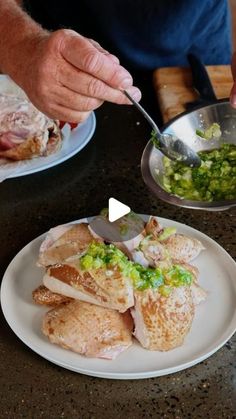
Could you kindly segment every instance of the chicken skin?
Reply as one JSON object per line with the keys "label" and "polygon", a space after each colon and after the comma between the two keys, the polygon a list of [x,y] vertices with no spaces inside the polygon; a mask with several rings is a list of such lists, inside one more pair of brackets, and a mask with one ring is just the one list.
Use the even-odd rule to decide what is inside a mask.
{"label": "chicken skin", "polygon": [[162,231],[163,231],[163,228],[159,222],[157,218],[158,217],[151,216],[146,224],[145,229],[147,235],[149,235],[153,236],[153,238],[157,239]]}
{"label": "chicken skin", "polygon": [[135,291],[135,305],[131,312],[134,320],[135,328],[134,335],[144,348],[151,350],[166,351],[170,350],[182,345],[185,337],[188,333],[191,327],[194,315],[194,304],[190,287],[183,287],[175,288],[167,298],[163,296],[156,290],[149,289],[142,291]]}
{"label": "chicken skin", "polygon": [[162,243],[165,247],[169,254],[172,259],[175,259],[181,262],[189,262],[195,259],[200,253],[204,248],[201,242],[194,238],[188,237],[182,234],[174,234],[169,237],[165,240],[162,241]]}
{"label": "chicken skin", "polygon": [[[200,304],[200,303],[205,301],[207,297],[207,292],[202,288],[198,282],[199,271],[197,267],[193,265],[186,263],[181,263],[180,265],[191,273],[193,277],[193,281],[191,285],[191,290],[193,301],[195,306]],[[177,263],[177,261],[173,261],[176,263]]]}
{"label": "chicken skin", "polygon": [[122,314],[114,310],[101,307],[80,301],[74,301],[65,305],[61,305],[49,311],[45,316],[43,321],[42,330],[52,343],[57,344],[65,348],[89,357],[103,358],[108,359],[114,359],[122,352],[132,345],[132,337],[133,323],[129,312]]}
{"label": "chicken skin", "polygon": [[184,263],[190,262],[196,258],[204,248],[204,247],[200,241],[194,238],[189,237],[183,234],[176,233],[176,229],[172,227],[163,228],[160,224],[156,217],[151,217],[145,226],[145,230],[148,236],[141,242],[141,249],[143,252],[144,256],[152,266],[156,266],[160,265],[160,261],[166,259],[174,259]]}
{"label": "chicken skin", "polygon": [[50,119],[34,107],[34,105],[26,99],[11,95],[5,94],[0,94],[0,105],[1,109],[0,120],[0,157],[16,161],[35,158],[35,157],[44,156],[54,153],[60,149],[62,142],[62,135],[59,127],[59,123]]}
{"label": "chicken skin", "polygon": [[50,306],[55,306],[72,301],[72,299],[68,297],[55,293],[54,293],[47,288],[43,285],[41,285],[33,291],[32,294],[33,299],[36,304]]}
{"label": "chicken skin", "polygon": [[131,279],[123,275],[117,267],[103,268],[85,271],[80,268],[79,264],[80,258],[72,260],[73,261],[55,265],[49,268],[43,278],[44,285],[53,292],[64,295],[71,298],[77,299],[117,310],[124,313],[128,308],[132,307],[134,303],[133,292],[133,287]]}
{"label": "chicken skin", "polygon": [[[62,262],[71,257],[77,254],[80,254],[85,251],[90,243],[95,240],[88,227],[88,223],[79,223],[81,224],[64,225],[58,226],[51,229],[48,233],[46,238],[43,242],[40,248],[38,263],[37,262],[38,266],[46,267],[52,265]],[[96,239],[96,241],[101,241],[100,239]]]}

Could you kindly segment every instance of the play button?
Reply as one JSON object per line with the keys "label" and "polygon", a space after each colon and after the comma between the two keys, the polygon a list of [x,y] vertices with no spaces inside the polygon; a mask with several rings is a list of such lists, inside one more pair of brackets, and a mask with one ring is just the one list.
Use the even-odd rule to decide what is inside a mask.
{"label": "play button", "polygon": [[108,213],[108,218],[110,222],[113,222],[130,213],[131,209],[126,205],[122,203],[114,198],[110,198],[109,200]]}
{"label": "play button", "polygon": [[144,229],[144,222],[142,218],[138,215],[131,211],[130,207],[126,205],[114,198],[110,198],[108,202],[108,209],[103,210],[101,215],[94,217],[90,224],[90,228],[95,235],[100,237],[104,239],[105,241],[114,243],[119,242],[126,242],[133,239],[139,235]]}

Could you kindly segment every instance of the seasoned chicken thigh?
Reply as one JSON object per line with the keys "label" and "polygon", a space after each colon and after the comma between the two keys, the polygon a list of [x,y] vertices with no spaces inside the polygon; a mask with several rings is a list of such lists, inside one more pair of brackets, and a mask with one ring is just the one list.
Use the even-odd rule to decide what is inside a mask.
{"label": "seasoned chicken thigh", "polygon": [[44,285],[53,292],[64,295],[68,297],[80,300],[110,308],[119,310],[120,312],[124,312],[134,304],[132,282],[130,278],[124,276],[116,267],[108,269],[104,268],[100,268],[95,270],[83,271],[79,266],[79,259],[74,259],[73,262],[66,262],[63,264],[58,264],[49,268],[46,274],[43,278]]}
{"label": "seasoned chicken thigh", "polygon": [[33,106],[33,104],[26,99],[11,95],[5,94],[0,94],[0,106],[1,110],[0,119],[0,157],[1,157],[13,160],[23,160],[41,156],[46,156],[60,149],[62,141],[62,136],[58,122],[50,119]]}
{"label": "seasoned chicken thigh", "polygon": [[46,274],[43,278],[44,285],[53,292],[61,294],[66,296],[117,310],[123,312],[134,305],[133,292],[133,284],[129,274],[130,270],[130,263],[127,257],[117,248],[113,244],[107,245],[103,243],[99,243],[91,242],[85,253],[73,257],[62,263],[51,266],[47,269]]}
{"label": "seasoned chicken thigh", "polygon": [[[83,253],[87,248],[90,243],[95,240],[90,231],[87,223],[79,223],[81,224],[61,225],[51,229],[48,233],[40,248],[38,263],[37,262],[38,266],[43,266],[45,267],[59,263],[64,261],[68,258],[77,254]],[[101,239],[96,239],[96,241],[101,241]]]}
{"label": "seasoned chicken thigh", "polygon": [[184,287],[174,288],[170,295],[167,297],[162,296],[157,290],[148,289],[143,291],[135,291],[135,305],[131,312],[134,320],[135,326],[134,334],[144,348],[151,350],[167,351],[182,345],[185,337],[189,331],[191,327],[194,315],[194,305],[190,287]]}
{"label": "seasoned chicken thigh", "polygon": [[196,258],[204,248],[201,242],[194,238],[188,237],[182,234],[173,234],[175,235],[170,235],[167,239],[162,241],[162,243],[165,247],[169,254],[171,258],[183,262],[189,262]]}
{"label": "seasoned chicken thigh", "polygon": [[128,348],[132,345],[132,337],[133,323],[129,312],[122,314],[114,310],[109,309],[90,304],[80,301],[74,301],[65,305],[61,305],[50,311],[45,316],[43,322],[42,330],[52,343],[57,344],[65,348],[89,357],[112,359],[116,358],[119,354]]}
{"label": "seasoned chicken thigh", "polygon": [[[164,253],[157,250],[161,248],[160,246],[164,247],[169,258],[177,260],[180,262],[189,262],[196,258],[199,254],[204,248],[204,247],[200,241],[194,238],[189,237],[182,234],[176,233],[176,228],[172,227],[168,227],[164,228],[160,225],[156,217],[150,217],[150,218],[145,228],[147,235],[148,235],[146,239],[147,243],[143,250],[144,254],[150,254],[150,247],[154,250],[156,254],[159,253],[159,260],[164,258],[160,258],[160,253]],[[152,255],[152,260],[154,259]]]}

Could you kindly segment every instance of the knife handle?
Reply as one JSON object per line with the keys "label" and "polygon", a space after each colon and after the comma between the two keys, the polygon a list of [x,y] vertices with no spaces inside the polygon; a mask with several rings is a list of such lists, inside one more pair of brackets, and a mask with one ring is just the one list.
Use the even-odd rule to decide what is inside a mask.
{"label": "knife handle", "polygon": [[204,65],[200,59],[194,54],[193,55],[192,53],[187,56],[190,66],[192,73],[193,85],[194,87],[197,91],[199,95],[201,100],[208,103],[217,101],[217,97],[216,96],[207,71]]}

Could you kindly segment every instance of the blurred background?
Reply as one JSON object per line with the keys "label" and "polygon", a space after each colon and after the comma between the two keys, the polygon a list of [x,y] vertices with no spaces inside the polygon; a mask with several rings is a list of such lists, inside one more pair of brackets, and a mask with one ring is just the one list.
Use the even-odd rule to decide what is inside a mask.
{"label": "blurred background", "polygon": [[230,0],[231,7],[232,11],[232,19],[233,35],[233,40],[234,48],[236,48],[236,0]]}

